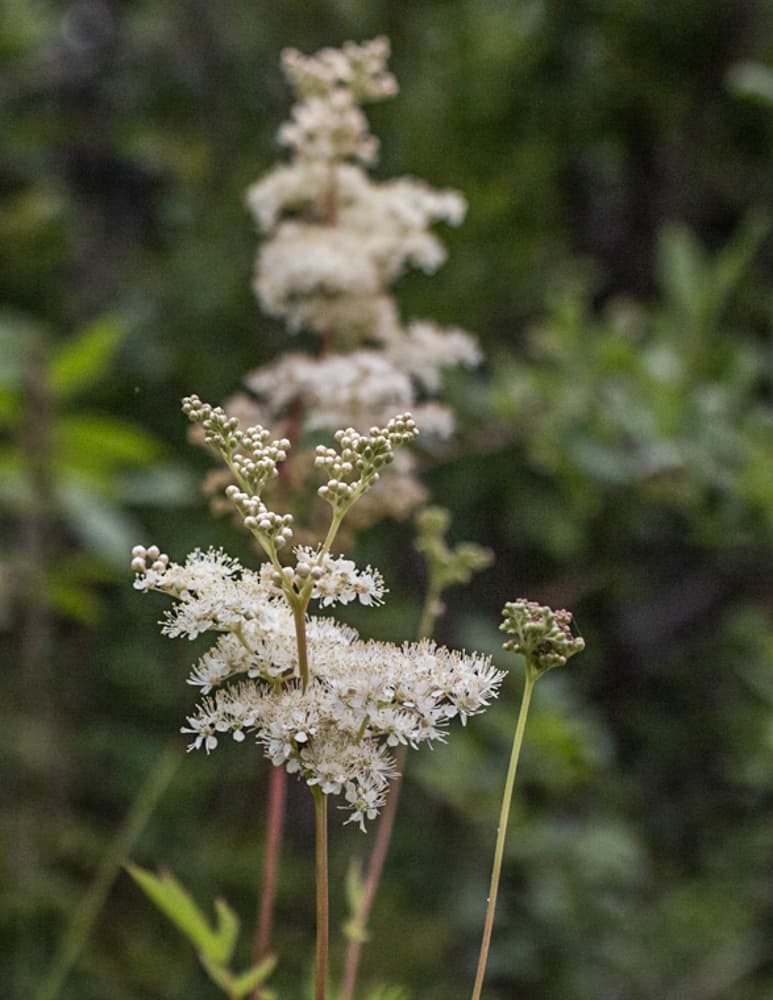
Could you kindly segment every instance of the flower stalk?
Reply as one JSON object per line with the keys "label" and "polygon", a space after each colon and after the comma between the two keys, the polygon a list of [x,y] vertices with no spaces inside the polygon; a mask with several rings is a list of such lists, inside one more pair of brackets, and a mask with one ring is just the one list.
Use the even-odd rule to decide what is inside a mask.
{"label": "flower stalk", "polygon": [[510,809],[526,723],[536,676],[531,671],[527,671],[505,784],[500,813],[483,933],[472,997],[472,1000],[480,1000],[488,957],[492,933],[506,839]]}
{"label": "flower stalk", "polygon": [[312,786],[311,791],[314,799],[315,813],[316,910],[316,960],[315,983],[315,1000],[325,1000],[327,988],[327,977],[329,946],[329,883],[327,817],[327,797],[318,786]]}
{"label": "flower stalk", "polygon": [[480,1000],[489,952],[505,847],[510,808],[533,689],[538,679],[548,670],[565,664],[569,658],[585,648],[584,640],[572,633],[572,615],[568,611],[551,609],[523,598],[505,605],[500,629],[512,637],[503,644],[505,649],[521,654],[525,661],[525,682],[503,794],[481,945],[472,996],[472,1000]]}
{"label": "flower stalk", "polygon": [[[268,955],[271,949],[274,907],[276,898],[279,862],[286,797],[287,773],[283,767],[271,767],[267,800],[267,818],[266,841],[264,853],[262,881],[258,920],[253,949],[253,963],[257,963]],[[252,1000],[260,1000],[259,989]]]}

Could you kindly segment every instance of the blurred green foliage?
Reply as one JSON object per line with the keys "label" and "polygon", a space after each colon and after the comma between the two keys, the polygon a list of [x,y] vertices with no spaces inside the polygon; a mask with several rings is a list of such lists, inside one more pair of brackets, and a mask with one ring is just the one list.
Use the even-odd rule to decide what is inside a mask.
{"label": "blurred green foliage", "polygon": [[[249,287],[256,239],[243,206],[244,189],[278,157],[273,135],[288,108],[278,52],[389,34],[402,94],[372,112],[385,177],[408,172],[466,192],[469,220],[449,237],[450,261],[436,278],[406,277],[397,292],[407,311],[478,331],[489,362],[479,377],[449,378],[446,392],[460,414],[460,447],[427,473],[434,499],[454,511],[453,534],[493,548],[498,562],[469,589],[450,592],[440,639],[495,652],[500,606],[520,595],[573,609],[588,650],[539,688],[526,738],[486,996],[582,1000],[767,1000],[773,990],[773,622],[773,470],[770,217],[773,210],[773,10],[762,0],[487,0],[254,2],[6,0],[0,9],[0,432],[6,716],[0,750],[4,780],[1,819],[0,981],[4,997],[29,997],[143,779],[190,704],[181,679],[195,652],[157,637],[158,609],[137,600],[115,562],[129,543],[158,541],[176,559],[197,545],[220,544],[251,559],[228,523],[211,521],[196,488],[207,461],[185,446],[177,400],[191,390],[215,402],[237,387],[244,372],[289,346],[282,329],[258,312]],[[454,1000],[470,994],[500,793],[517,703],[517,671],[496,709],[410,768],[388,870],[364,955],[363,988],[394,981],[422,1000]],[[211,759],[186,758],[135,852],[141,864],[168,864],[199,899],[224,894],[249,928],[258,886],[266,767],[227,746]],[[66,1000],[138,1000],[217,995],[184,943],[125,877],[119,880],[61,996]],[[311,965],[313,823],[303,789],[292,784],[278,917],[276,988],[282,998],[299,996]],[[356,619],[363,632],[402,638],[418,617],[423,569],[402,526],[387,525],[362,540],[361,555],[381,566],[391,591],[388,607]],[[359,832],[332,827],[333,927],[345,919],[344,882],[350,856],[369,849]]]}

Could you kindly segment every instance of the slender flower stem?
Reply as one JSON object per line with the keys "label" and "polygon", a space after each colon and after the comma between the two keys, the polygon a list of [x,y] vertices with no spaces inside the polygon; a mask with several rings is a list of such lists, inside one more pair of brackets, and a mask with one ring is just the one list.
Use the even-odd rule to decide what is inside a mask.
{"label": "slender flower stem", "polygon": [[[268,791],[266,841],[264,851],[262,884],[258,920],[253,946],[253,964],[256,964],[270,952],[273,926],[273,915],[276,897],[279,864],[286,797],[287,775],[285,768],[281,766],[271,767]],[[259,987],[254,996],[254,1000],[259,1000],[262,992]]]}
{"label": "slender flower stem", "polygon": [[501,872],[510,807],[528,712],[533,688],[538,675],[530,669],[527,663],[526,678],[505,785],[502,802],[483,934],[472,1000],[480,1000],[488,957]]}
{"label": "slender flower stem", "polygon": [[333,514],[328,531],[320,551],[323,553],[328,553],[339,530],[345,511],[338,511]]}
{"label": "slender flower stem", "polygon": [[390,843],[398,804],[407,752],[405,747],[401,747],[397,754],[395,763],[400,774],[393,783],[378,825],[373,849],[370,857],[361,899],[352,922],[354,932],[348,944],[342,981],[338,1000],[352,1000],[356,983],[363,940],[370,914],[380,882]]}
{"label": "slender flower stem", "polygon": [[[400,747],[396,755],[395,763],[398,774],[391,787],[387,801],[378,823],[374,845],[369,860],[362,896],[352,921],[354,932],[348,943],[342,980],[338,1000],[353,1000],[365,932],[379,886],[390,844],[407,760],[407,747]],[[427,592],[418,629],[418,638],[429,637],[434,630],[441,590],[430,582]]]}
{"label": "slender flower stem", "polygon": [[329,915],[328,898],[329,890],[327,820],[327,797],[316,785],[311,789],[314,800],[316,841],[315,856],[316,862],[316,971],[315,1000],[326,1000],[328,955],[329,949]]}
{"label": "slender flower stem", "polygon": [[299,671],[301,680],[302,691],[305,691],[309,682],[309,670],[306,639],[305,619],[306,601],[296,601],[290,601],[294,618],[298,656]]}

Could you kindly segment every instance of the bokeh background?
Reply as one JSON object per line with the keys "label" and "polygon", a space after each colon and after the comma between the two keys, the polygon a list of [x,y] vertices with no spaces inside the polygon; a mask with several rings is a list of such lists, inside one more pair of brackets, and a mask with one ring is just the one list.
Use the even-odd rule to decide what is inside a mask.
{"label": "bokeh background", "polygon": [[[287,44],[306,50],[388,34],[401,95],[368,111],[382,145],[379,177],[408,173],[466,192],[467,222],[448,236],[450,259],[437,277],[407,276],[396,290],[405,312],[476,331],[487,358],[481,372],[449,378],[445,395],[458,412],[459,442],[426,468],[431,495],[454,511],[453,537],[490,545],[498,560],[470,589],[451,592],[437,634],[446,643],[497,652],[500,606],[521,594],[574,611],[588,651],[540,683],[527,736],[486,990],[489,1000],[768,1000],[773,994],[773,346],[771,339],[773,236],[773,10],[767,0],[286,0],[4,1],[0,9],[0,502],[0,611],[2,630],[0,996],[34,998],[75,908],[109,852],[141,785],[171,744],[175,776],[131,850],[137,862],[171,867],[203,902],[223,894],[244,918],[242,957],[246,962],[259,882],[267,763],[241,745],[187,758],[177,730],[192,699],[183,681],[193,651],[157,634],[162,603],[132,591],[127,549],[154,540],[177,559],[197,545],[221,544],[244,557],[246,544],[227,521],[212,520],[199,490],[209,459],[188,444],[178,398],[192,390],[215,403],[237,389],[245,372],[289,347],[285,331],[260,313],[249,286],[257,242],[243,191],[281,156],[274,134],[290,103],[277,60]],[[365,952],[362,984],[398,983],[423,1000],[456,1000],[471,992],[498,806],[521,683],[519,662],[496,653],[513,672],[500,703],[443,747],[412,760],[389,866]],[[205,1000],[216,995],[188,946],[120,874],[60,995],[65,1000]],[[305,789],[292,782],[279,903],[275,984],[284,998],[301,997],[312,958],[312,815]],[[381,566],[392,592],[387,608],[355,617],[364,634],[403,638],[418,617],[424,572],[407,525],[385,524],[361,540],[357,555]],[[343,880],[350,855],[367,855],[367,838],[333,826],[333,929],[344,919]]]}

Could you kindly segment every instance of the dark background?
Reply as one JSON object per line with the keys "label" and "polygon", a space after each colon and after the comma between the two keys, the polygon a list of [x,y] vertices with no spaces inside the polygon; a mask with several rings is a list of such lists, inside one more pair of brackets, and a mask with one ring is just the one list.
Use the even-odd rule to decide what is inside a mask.
{"label": "dark background", "polygon": [[[434,499],[454,511],[453,537],[490,545],[498,560],[470,589],[451,592],[437,635],[451,644],[497,652],[500,606],[521,594],[574,610],[588,650],[540,683],[527,735],[486,990],[489,1000],[767,1000],[773,991],[773,570],[773,452],[771,311],[773,130],[773,7],[761,0],[516,0],[244,2],[83,0],[70,4],[6,0],[0,10],[0,506],[0,601],[3,678],[0,949],[0,996],[33,997],[67,924],[144,780],[172,738],[182,761],[131,855],[143,865],[172,867],[203,903],[222,893],[245,920],[241,958],[246,963],[259,879],[267,763],[241,745],[184,758],[185,737],[174,735],[192,701],[183,676],[198,651],[157,635],[162,602],[131,590],[127,549],[153,540],[178,560],[196,545],[220,544],[245,556],[245,542],[226,521],[212,521],[199,491],[208,458],[188,445],[178,399],[190,391],[216,403],[237,388],[245,372],[292,346],[281,326],[261,315],[249,287],[257,242],[243,191],[282,156],[273,138],[290,105],[278,54],[388,34],[401,94],[368,112],[383,147],[377,177],[409,173],[468,196],[467,222],[446,235],[451,257],[437,277],[407,276],[396,289],[403,311],[476,331],[487,359],[480,373],[449,376],[444,396],[458,411],[459,443],[425,472]],[[499,703],[484,717],[411,762],[390,862],[365,954],[362,984],[399,983],[421,1000],[461,999],[471,992],[499,799],[521,683],[519,662],[496,654],[514,672]],[[75,1000],[215,997],[189,947],[121,874],[61,995]],[[280,996],[301,997],[313,954],[312,814],[306,790],[292,782],[276,936]],[[362,633],[402,640],[418,615],[423,571],[408,525],[386,524],[360,540],[359,556],[380,566],[392,593],[385,609],[355,616]],[[351,853],[367,854],[368,838],[332,826],[333,930],[344,918],[342,881]]]}

